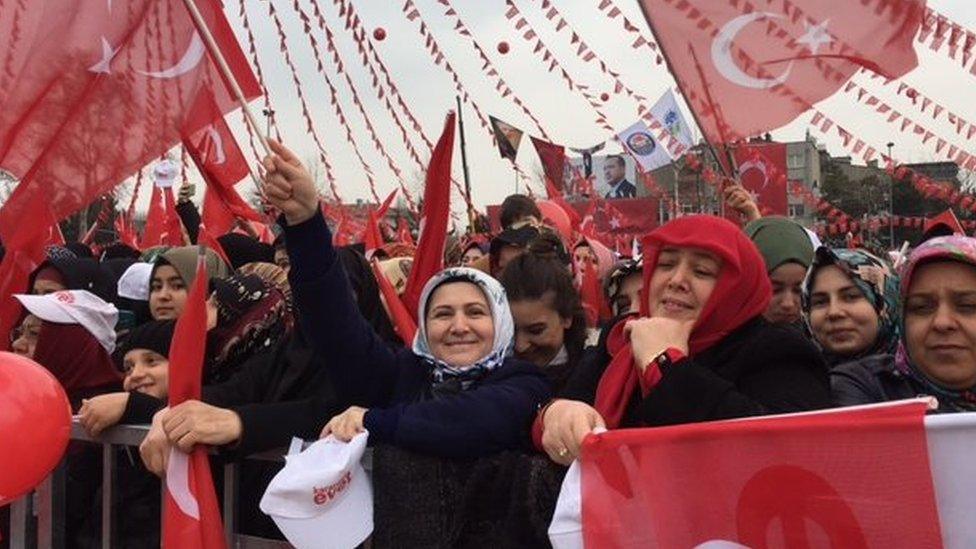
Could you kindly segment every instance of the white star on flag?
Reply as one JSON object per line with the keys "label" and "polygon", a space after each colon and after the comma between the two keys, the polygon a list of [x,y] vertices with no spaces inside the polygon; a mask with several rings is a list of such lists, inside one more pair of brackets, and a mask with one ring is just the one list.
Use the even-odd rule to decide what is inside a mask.
{"label": "white star on flag", "polygon": [[804,21],[804,25],[806,29],[805,34],[796,41],[799,43],[806,44],[812,55],[816,55],[820,46],[825,44],[829,46],[832,43],[833,39],[827,31],[826,28],[830,20],[828,19],[816,25],[812,25]]}

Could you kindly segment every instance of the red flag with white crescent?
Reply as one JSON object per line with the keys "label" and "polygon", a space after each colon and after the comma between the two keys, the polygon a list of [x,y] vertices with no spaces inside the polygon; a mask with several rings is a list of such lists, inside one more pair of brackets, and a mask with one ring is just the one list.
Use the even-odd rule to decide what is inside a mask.
{"label": "red flag with white crescent", "polygon": [[[169,457],[165,482],[166,488],[162,541],[163,548],[220,549],[226,547],[220,512],[212,479],[207,448],[197,444],[189,455],[173,447]],[[206,301],[208,288],[205,256],[201,253],[198,257],[196,276],[190,289],[184,311],[176,323],[170,352],[169,391],[169,407],[175,406],[187,400],[200,399],[207,327]]]}
{"label": "red flag with white crescent", "polygon": [[550,531],[555,547],[574,547],[573,538],[589,547],[685,547],[689,548],[830,547],[964,547],[973,534],[971,484],[976,477],[968,453],[976,425],[972,418],[954,418],[951,431],[933,432],[925,414],[931,399],[914,400],[833,410],[652,428],[616,430],[588,437],[583,443],[579,468],[567,475]]}
{"label": "red flag with white crescent", "polygon": [[913,42],[925,14],[925,0],[830,2],[819,0],[798,0],[758,3],[705,0],[640,0],[640,4],[681,89],[707,138],[713,143],[730,143],[784,126],[818,102],[831,96],[862,68],[895,80],[918,65]]}

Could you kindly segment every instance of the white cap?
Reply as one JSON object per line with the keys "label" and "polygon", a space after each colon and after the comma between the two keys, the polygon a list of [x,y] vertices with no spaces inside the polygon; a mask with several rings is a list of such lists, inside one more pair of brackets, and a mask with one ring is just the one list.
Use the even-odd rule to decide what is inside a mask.
{"label": "white cap", "polygon": [[120,297],[129,299],[145,301],[149,300],[151,275],[154,266],[152,263],[140,262],[136,262],[129,266],[119,279],[117,285],[117,292]]}
{"label": "white cap", "polygon": [[16,294],[15,296],[30,313],[45,321],[63,324],[79,324],[89,331],[110,354],[114,351],[116,338],[115,327],[118,317],[118,311],[114,305],[85,290],[66,290],[43,295],[32,295]]}
{"label": "white cap", "polygon": [[361,464],[369,433],[363,432],[347,443],[340,442],[331,435],[314,443],[300,453],[291,452],[286,457],[286,465],[271,481],[260,503],[260,509],[272,518],[290,543],[299,549],[313,548],[322,549],[347,549],[360,545],[373,531],[373,501],[370,480]]}

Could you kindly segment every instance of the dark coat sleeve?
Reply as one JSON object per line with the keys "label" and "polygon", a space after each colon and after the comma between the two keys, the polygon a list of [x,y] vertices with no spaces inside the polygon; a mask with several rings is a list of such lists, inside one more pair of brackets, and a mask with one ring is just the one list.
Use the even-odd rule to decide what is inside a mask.
{"label": "dark coat sleeve", "polygon": [[445,458],[469,458],[480,457],[506,450],[530,450],[529,427],[540,405],[549,399],[550,393],[548,381],[542,372],[532,365],[515,363],[509,361],[503,367],[507,372],[495,372],[496,381],[489,378],[476,387],[455,394],[417,402],[401,403],[391,407],[370,409],[365,415],[364,426],[370,433],[370,444],[390,443],[405,449]]}
{"label": "dark coat sleeve", "polygon": [[167,402],[149,395],[137,392],[129,392],[129,397],[124,411],[119,421],[120,424],[140,425],[145,424],[150,424],[155,413],[167,406]]}
{"label": "dark coat sleeve", "polygon": [[677,424],[769,414],[796,412],[830,407],[830,397],[826,369],[816,348],[797,331],[764,325],[755,336],[742,343],[738,351],[723,362],[705,366],[706,360],[690,359],[681,360],[665,369],[662,379],[640,405],[640,415],[647,425]]}
{"label": "dark coat sleeve", "polygon": [[[383,406],[389,403],[398,375],[398,354],[383,341],[361,315],[356,304],[349,284],[331,241],[331,234],[321,213],[317,212],[312,218],[298,225],[285,227],[286,240],[291,264],[289,278],[296,306],[303,329],[318,351],[328,357],[328,371],[337,393],[353,403],[365,407]],[[410,351],[402,348],[401,353]]]}
{"label": "dark coat sleeve", "polygon": [[317,398],[306,399],[283,402],[248,404],[230,407],[240,417],[242,425],[242,435],[235,445],[225,448],[224,453],[242,457],[257,452],[287,447],[292,437],[317,440],[320,431],[330,419],[344,410],[336,401]]}
{"label": "dark coat sleeve", "polygon": [[177,213],[183,225],[186,230],[191,244],[195,245],[198,241],[198,235],[201,218],[196,206],[191,201],[177,203],[176,208]]}

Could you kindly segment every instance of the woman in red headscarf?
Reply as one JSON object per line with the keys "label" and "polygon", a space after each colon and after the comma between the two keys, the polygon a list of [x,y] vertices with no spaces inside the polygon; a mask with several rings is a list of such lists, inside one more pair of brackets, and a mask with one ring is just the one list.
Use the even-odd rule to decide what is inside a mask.
{"label": "woman in red headscarf", "polygon": [[797,329],[771,325],[761,318],[772,296],[764,261],[753,243],[731,222],[712,216],[688,216],[670,222],[644,237],[644,267],[640,316],[625,317],[612,327],[592,360],[581,364],[561,396],[539,412],[534,432],[536,443],[556,462],[567,464],[577,457],[582,439],[595,428],[658,426],[823,408],[830,405],[827,371],[816,348]]}

